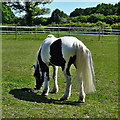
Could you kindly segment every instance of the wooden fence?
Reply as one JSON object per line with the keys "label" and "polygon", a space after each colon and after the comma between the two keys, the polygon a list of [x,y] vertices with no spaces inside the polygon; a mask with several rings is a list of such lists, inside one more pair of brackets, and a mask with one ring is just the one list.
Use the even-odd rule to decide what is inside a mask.
{"label": "wooden fence", "polygon": [[100,35],[120,35],[120,29],[118,28],[110,28],[102,26],[100,27],[69,27],[71,26],[67,27],[62,27],[56,26],[58,27],[42,26],[0,26],[1,32],[0,30],[0,34],[4,34],[8,35],[10,34],[14,34],[16,39],[17,39],[17,35],[22,34],[57,34],[59,38],[60,35],[74,35],[89,34],[99,35],[99,41],[100,39]]}

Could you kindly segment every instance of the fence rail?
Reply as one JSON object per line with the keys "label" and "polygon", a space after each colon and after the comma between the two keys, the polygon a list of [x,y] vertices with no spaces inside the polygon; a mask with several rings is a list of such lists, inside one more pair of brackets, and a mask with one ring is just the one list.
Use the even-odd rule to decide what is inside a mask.
{"label": "fence rail", "polygon": [[[0,34],[17,34],[15,33],[20,34],[36,34],[34,33],[39,34],[44,33],[48,34],[49,33],[53,30],[55,31],[59,31],[59,35],[60,33],[60,31],[67,31],[72,32],[72,31],[82,34],[80,33],[87,34],[100,34],[98,33],[105,34],[118,34],[116,35],[120,34],[120,30],[119,28],[115,28],[101,27],[62,27],[56,26],[58,27],[43,26],[0,26],[0,29],[2,29],[0,32]],[[28,30],[23,30],[25,29],[30,29]],[[45,30],[42,30],[43,29]],[[47,30],[48,29],[50,30]]]}
{"label": "fence rail", "polygon": [[120,29],[118,28],[111,28],[102,26],[100,27],[70,27],[72,26],[64,27],[58,26],[54,27],[48,26],[0,26],[0,34],[3,35],[15,35],[15,38],[16,40],[18,35],[27,34],[36,34],[34,35],[39,34],[57,34],[59,38],[59,35],[74,35],[89,34],[99,35],[99,41],[100,39],[100,35],[120,35]]}

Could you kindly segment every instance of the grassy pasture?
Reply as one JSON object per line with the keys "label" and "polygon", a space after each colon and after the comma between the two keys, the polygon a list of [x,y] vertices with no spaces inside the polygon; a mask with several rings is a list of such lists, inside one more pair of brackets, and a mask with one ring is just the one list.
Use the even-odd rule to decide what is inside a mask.
{"label": "grassy pasture", "polygon": [[[60,101],[58,100],[65,91],[65,80],[61,68],[59,68],[58,77],[59,92],[56,94],[50,94],[46,97],[40,96],[41,92],[35,91],[35,93],[29,92],[29,93],[22,90],[24,88],[35,88],[35,80],[33,76],[33,70],[31,67],[35,62],[36,57],[36,53],[40,46],[42,42],[46,37],[48,35],[19,35],[16,41],[14,35],[3,35],[2,38],[2,117],[5,118],[118,118],[118,36],[105,36],[98,42],[98,36],[89,35],[85,35],[75,36],[78,38],[89,48],[92,54],[93,59],[94,63],[95,75],[95,85],[97,90],[96,93],[86,95],[86,103],[75,103],[78,99],[79,91],[76,87],[75,74],[75,69],[72,65],[71,72],[73,80],[72,94],[68,101]],[[52,67],[50,67],[50,92],[53,86],[52,73]]]}

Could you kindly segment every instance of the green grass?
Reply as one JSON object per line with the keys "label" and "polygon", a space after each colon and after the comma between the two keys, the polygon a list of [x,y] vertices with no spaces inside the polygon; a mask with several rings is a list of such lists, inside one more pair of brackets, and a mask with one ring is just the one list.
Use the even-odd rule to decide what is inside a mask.
{"label": "green grass", "polygon": [[[118,118],[118,36],[105,36],[98,42],[98,36],[88,35],[80,35],[75,37],[79,38],[89,48],[92,54],[93,59],[94,63],[95,75],[95,85],[97,90],[96,93],[86,95],[86,103],[75,103],[78,99],[79,94],[79,90],[75,87],[77,83],[75,79],[75,69],[72,65],[71,72],[73,80],[72,93],[71,97],[66,101],[62,101],[56,100],[61,97],[65,90],[65,80],[61,68],[59,68],[58,77],[59,92],[56,94],[50,94],[46,97],[40,96],[41,92],[35,91],[35,93],[29,92],[29,93],[22,90],[22,88],[35,88],[35,79],[33,76],[33,68],[30,67],[35,63],[36,57],[36,53],[40,46],[42,42],[46,37],[48,35],[21,35],[17,36],[17,41],[14,35],[3,35],[2,38],[2,117],[5,118],[63,118]],[[50,67],[50,92],[53,86],[52,73],[52,67]]]}

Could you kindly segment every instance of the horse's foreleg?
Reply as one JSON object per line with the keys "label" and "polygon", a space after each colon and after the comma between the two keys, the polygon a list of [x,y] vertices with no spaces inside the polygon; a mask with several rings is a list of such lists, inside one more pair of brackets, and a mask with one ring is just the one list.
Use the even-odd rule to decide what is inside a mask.
{"label": "horse's foreleg", "polygon": [[80,85],[80,90],[78,102],[82,103],[85,102],[85,95],[83,83],[81,80]]}
{"label": "horse's foreleg", "polygon": [[54,86],[52,90],[52,93],[57,93],[58,92],[58,88],[57,77],[58,70],[58,66],[53,66],[53,76],[54,82]]}
{"label": "horse's foreleg", "polygon": [[65,71],[63,71],[64,75],[65,75],[66,83],[66,88],[65,92],[60,99],[61,100],[66,100],[70,97],[71,93],[71,88],[72,80],[71,76],[67,75]]}
{"label": "horse's foreleg", "polygon": [[44,83],[45,81],[44,85],[44,88],[42,94],[43,95],[47,96],[49,92],[49,72],[50,71],[46,72],[43,73],[44,77]]}

